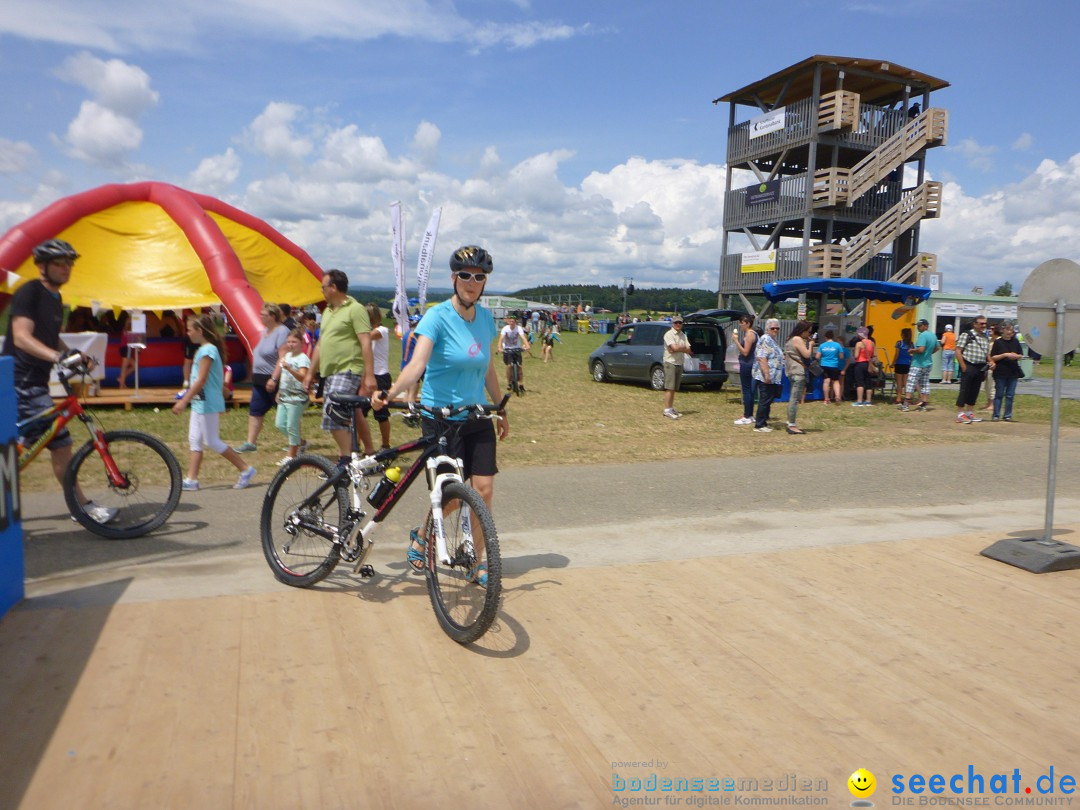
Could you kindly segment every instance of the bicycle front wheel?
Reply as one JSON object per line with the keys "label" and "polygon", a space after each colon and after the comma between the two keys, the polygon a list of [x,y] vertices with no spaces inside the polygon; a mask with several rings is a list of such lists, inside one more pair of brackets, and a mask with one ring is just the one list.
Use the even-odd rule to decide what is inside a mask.
{"label": "bicycle front wheel", "polygon": [[297,587],[307,587],[320,581],[333,571],[340,558],[340,546],[335,542],[346,519],[348,489],[343,485],[329,487],[316,497],[314,493],[336,473],[336,467],[329,460],[317,455],[301,455],[281,468],[269,485],[264,499],[261,518],[261,538],[264,555],[275,577],[283,583]]}
{"label": "bicycle front wheel", "polygon": [[426,528],[427,548],[426,578],[432,605],[441,627],[451,638],[460,643],[470,643],[483,635],[491,625],[497,614],[501,597],[501,558],[494,520],[487,506],[475,489],[462,483],[448,483],[443,490],[444,529],[450,561],[447,565],[438,560],[433,521],[429,511]]}
{"label": "bicycle front wheel", "polygon": [[[92,442],[88,442],[75,453],[65,473],[63,489],[69,510],[78,523],[90,531],[108,539],[128,539],[144,535],[163,525],[177,507],[181,493],[181,471],[175,456],[163,442],[155,437],[138,431],[113,431],[103,434],[108,453],[124,481],[120,485],[110,478],[103,457],[98,454]],[[80,503],[76,490],[89,499],[89,503]]]}

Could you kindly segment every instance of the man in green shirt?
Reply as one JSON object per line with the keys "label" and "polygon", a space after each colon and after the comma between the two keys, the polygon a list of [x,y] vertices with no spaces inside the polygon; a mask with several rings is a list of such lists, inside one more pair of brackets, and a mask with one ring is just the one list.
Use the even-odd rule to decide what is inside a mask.
{"label": "man in green shirt", "polygon": [[930,369],[933,362],[933,354],[937,351],[940,345],[934,333],[929,331],[929,322],[925,319],[920,319],[916,324],[918,335],[911,351],[912,358],[906,387],[900,409],[907,412],[910,408],[910,402],[916,390],[921,394],[915,410],[922,411],[927,410],[930,389],[929,378]]}
{"label": "man in green shirt", "polygon": [[[338,424],[331,417],[328,409],[331,393],[370,396],[375,392],[374,366],[370,334],[371,324],[365,308],[348,294],[348,278],[342,270],[333,269],[326,272],[322,282],[322,290],[328,305],[323,313],[319,340],[313,352],[305,386],[310,389],[312,376],[318,372],[324,379],[324,406],[321,428],[331,432],[339,448],[339,463],[348,461],[351,451],[350,427]],[[373,451],[371,434],[365,418],[358,411],[354,416],[364,453],[370,455]]]}

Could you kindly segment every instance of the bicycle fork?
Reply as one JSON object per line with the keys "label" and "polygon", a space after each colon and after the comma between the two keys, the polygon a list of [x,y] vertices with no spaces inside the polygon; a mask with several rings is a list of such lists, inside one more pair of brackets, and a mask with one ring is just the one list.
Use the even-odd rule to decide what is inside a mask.
{"label": "bicycle fork", "polygon": [[[434,549],[440,564],[449,565],[462,561],[452,559],[447,544],[442,504],[444,487],[450,482],[463,483],[463,468],[460,459],[444,455],[433,457],[427,461],[427,467],[434,538],[429,537],[427,542],[435,541]],[[461,522],[463,545],[463,550],[470,559],[474,556],[474,549],[469,510],[466,504],[462,503],[458,510],[458,518]],[[453,466],[453,472],[438,472],[439,467]]]}

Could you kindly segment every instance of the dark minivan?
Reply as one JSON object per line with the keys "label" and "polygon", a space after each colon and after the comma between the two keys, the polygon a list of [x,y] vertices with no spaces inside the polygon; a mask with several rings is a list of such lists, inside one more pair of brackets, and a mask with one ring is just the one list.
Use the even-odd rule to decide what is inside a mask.
{"label": "dark minivan", "polygon": [[[663,390],[663,337],[672,327],[668,321],[648,321],[622,326],[614,336],[590,354],[587,362],[592,378],[598,382],[613,380],[648,382],[654,390]],[[724,363],[727,345],[724,325],[738,319],[743,313],[733,310],[707,310],[684,316],[684,331],[691,345],[696,370],[683,372],[683,385],[699,385],[709,388],[720,389],[729,376]]]}

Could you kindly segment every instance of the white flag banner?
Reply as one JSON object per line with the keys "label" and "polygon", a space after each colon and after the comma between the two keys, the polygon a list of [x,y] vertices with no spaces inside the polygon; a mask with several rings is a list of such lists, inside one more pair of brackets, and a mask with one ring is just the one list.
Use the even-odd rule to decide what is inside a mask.
{"label": "white flag banner", "polygon": [[392,239],[391,254],[395,279],[395,297],[392,310],[398,325],[402,327],[407,323],[408,313],[407,299],[405,285],[405,260],[404,239],[402,229],[400,202],[393,202],[391,206],[391,217]]}
{"label": "white flag banner", "polygon": [[426,302],[426,296],[434,250],[441,218],[441,207],[435,209],[425,232],[418,256],[417,270],[419,309],[420,315],[424,314]]}

